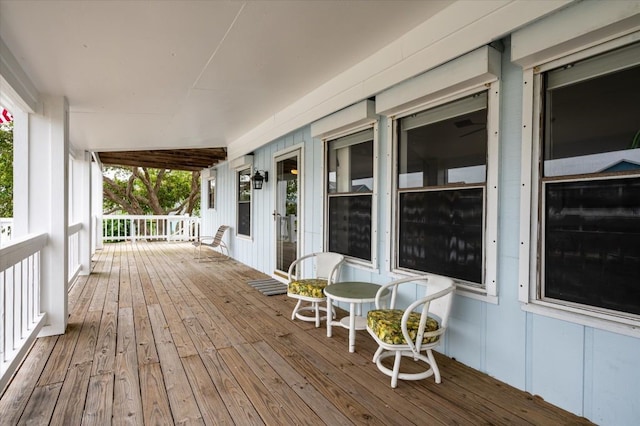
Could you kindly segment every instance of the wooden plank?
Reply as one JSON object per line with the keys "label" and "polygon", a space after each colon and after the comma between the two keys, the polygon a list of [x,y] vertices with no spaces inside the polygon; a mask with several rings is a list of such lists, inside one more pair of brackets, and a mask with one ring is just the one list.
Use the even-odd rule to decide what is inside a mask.
{"label": "wooden plank", "polygon": [[94,425],[99,426],[111,423],[114,398],[113,399],[114,381],[113,374],[103,374],[90,377],[87,393],[86,403],[82,417],[82,425]]}
{"label": "wooden plank", "polygon": [[319,413],[314,412],[300,396],[289,386],[252,345],[246,344],[238,348],[238,353],[244,360],[251,369],[254,374],[270,391],[271,398],[282,406],[286,406],[292,416],[296,418],[296,423],[301,423],[305,422],[314,423],[319,423],[321,419]]}
{"label": "wooden plank", "polygon": [[69,321],[65,334],[59,336],[51,353],[50,361],[46,363],[45,367],[41,375],[37,385],[40,386],[57,383],[64,381],[73,355],[76,343],[82,327],[82,323]]}
{"label": "wooden plank", "polygon": [[[134,249],[128,252],[128,260],[133,263],[129,265],[131,284],[133,310],[135,331],[137,347],[138,365],[149,363],[157,363],[159,362],[147,309],[146,298],[142,284],[143,278],[139,272],[145,268],[138,268],[137,262]],[[157,302],[155,295],[155,291],[153,291],[153,297],[148,298]]]}
{"label": "wooden plank", "polygon": [[[157,296],[153,287],[149,273],[143,256],[144,252],[141,248],[143,244],[137,244],[132,248],[134,257],[136,264],[136,268],[139,280],[143,290],[144,298],[144,302],[148,305],[153,305],[158,304]],[[142,300],[137,299],[133,301],[138,301],[142,302]]]}
{"label": "wooden plank", "polygon": [[117,346],[115,376],[113,416],[113,422],[117,424],[126,424],[137,425],[143,423],[143,414],[138,370],[136,344],[134,326],[133,309],[129,307],[120,308],[118,313]]}
{"label": "wooden plank", "polygon": [[221,359],[216,350],[211,350],[201,355],[203,363],[220,394],[228,411],[237,424],[242,425],[263,425],[264,423],[259,414],[256,410],[227,365]]}
{"label": "wooden plank", "polygon": [[136,337],[137,347],[138,365],[141,365],[151,363],[158,363],[159,359],[149,318],[146,306],[137,306],[134,310],[134,321]]}
{"label": "wooden plank", "polygon": [[30,403],[29,399],[32,393],[56,343],[58,336],[49,336],[51,337],[40,338],[35,341],[28,355],[2,396],[0,400],[0,412],[2,421],[8,424],[16,424],[20,418],[26,406]]}
{"label": "wooden plank", "polygon": [[118,305],[120,308],[127,307],[131,307],[133,302],[132,299],[132,293],[130,271],[130,245],[119,245],[121,255],[119,283]]}
{"label": "wooden plank", "polygon": [[51,420],[51,424],[61,424],[77,425],[81,424],[90,376],[91,368],[91,362],[74,365],[70,367],[66,378],[63,383],[59,398],[57,403]]}
{"label": "wooden plank", "polygon": [[36,387],[29,401],[19,422],[14,422],[3,412],[1,420],[2,424],[37,425],[49,425],[51,417],[59,397],[60,391],[62,387],[62,382],[49,385]]}
{"label": "wooden plank", "polygon": [[160,305],[151,305],[148,308],[157,348],[160,359],[164,381],[166,387],[172,414],[175,422],[182,424],[204,424],[201,414],[199,410],[181,361],[176,347],[173,342],[172,335],[166,322]]}
{"label": "wooden plank", "polygon": [[168,279],[157,273],[159,266],[155,253],[151,252],[151,256],[146,252],[146,261],[148,265],[152,265],[156,269],[152,272],[148,270],[149,274],[152,279],[152,284],[154,288],[165,319],[168,324],[176,348],[181,358],[198,354],[193,344],[188,337],[188,333],[176,308],[173,301],[164,286],[172,284]]}
{"label": "wooden plank", "polygon": [[324,423],[334,425],[349,425],[353,422],[339,410],[316,388],[309,383],[309,381],[293,368],[270,346],[266,342],[262,341],[255,344],[255,348],[268,363],[300,398],[307,403],[312,410],[317,414]]}
{"label": "wooden plank", "polygon": [[118,299],[120,282],[121,262],[120,250],[116,247],[114,251],[113,259],[105,294],[99,331],[93,363],[92,375],[109,374],[113,374],[115,367],[116,339],[116,334],[118,311]]}
{"label": "wooden plank", "polygon": [[228,366],[233,366],[231,369],[236,379],[266,424],[298,424],[300,422],[286,406],[272,397],[271,390],[264,385],[257,376],[251,373],[251,368],[244,361],[235,348],[225,348],[218,351],[221,357]]}
{"label": "wooden plank", "polygon": [[165,386],[160,365],[159,363],[149,363],[140,365],[139,370],[140,379],[141,397],[143,409],[144,425],[166,425],[174,423]]}
{"label": "wooden plank", "polygon": [[233,425],[234,422],[226,408],[224,403],[205,367],[199,356],[190,356],[181,359],[187,376],[191,384],[192,389],[205,424],[210,425],[218,424],[229,425]]}

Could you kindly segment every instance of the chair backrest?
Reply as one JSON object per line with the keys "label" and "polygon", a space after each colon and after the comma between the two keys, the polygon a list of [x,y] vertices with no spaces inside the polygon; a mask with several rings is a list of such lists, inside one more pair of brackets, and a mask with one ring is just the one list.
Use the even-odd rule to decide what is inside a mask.
{"label": "chair backrest", "polygon": [[421,277],[416,282],[416,284],[425,288],[425,295],[428,312],[435,315],[441,319],[441,328],[446,328],[448,323],[449,316],[453,302],[455,286],[454,281],[450,278],[433,274],[429,274]]}
{"label": "chair backrest", "polygon": [[411,283],[424,289],[423,295],[418,291],[418,297],[409,301],[410,304],[415,304],[421,301],[424,303],[423,307],[431,313],[437,316],[440,320],[441,327],[446,329],[453,300],[455,285],[454,281],[450,278],[432,274],[425,274],[415,277],[409,277],[396,280],[382,286],[377,295],[376,304],[377,308],[383,308],[386,301],[380,297],[383,294],[382,289],[387,288],[391,291],[391,295],[389,307],[395,310],[399,292],[398,288],[402,285]]}
{"label": "chair backrest", "polygon": [[344,260],[344,256],[340,254],[331,252],[321,252],[315,254],[314,274],[316,278],[322,278],[330,281],[334,281]]}
{"label": "chair backrest", "polygon": [[344,256],[340,254],[331,252],[319,252],[302,256],[298,258],[290,265],[289,272],[289,280],[302,278],[303,274],[307,278],[320,278],[329,280],[329,284],[336,279],[344,260]]}
{"label": "chair backrest", "polygon": [[229,227],[225,225],[221,225],[218,229],[214,237],[212,244],[212,246],[216,247],[216,246],[220,245],[221,242],[224,235],[224,234]]}

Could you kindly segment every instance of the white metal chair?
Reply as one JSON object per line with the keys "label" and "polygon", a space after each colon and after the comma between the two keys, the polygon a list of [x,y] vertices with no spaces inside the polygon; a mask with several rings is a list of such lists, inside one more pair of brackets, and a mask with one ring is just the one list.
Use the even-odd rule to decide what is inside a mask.
{"label": "white metal chair", "polygon": [[[396,389],[398,380],[420,380],[434,375],[436,384],[441,382],[441,376],[432,349],[439,345],[447,328],[455,287],[452,279],[436,275],[428,274],[422,276],[399,279],[382,286],[376,295],[376,310],[369,311],[367,315],[367,330],[380,346],[372,357],[380,371],[391,377],[391,387]],[[417,285],[418,293],[424,288],[424,296],[412,301],[406,309],[397,309],[398,289],[404,284]],[[401,358],[410,356],[415,361],[422,361],[428,364],[428,370],[417,373],[400,373]],[[395,356],[393,369],[388,368],[382,361],[389,356]],[[383,295],[384,289],[389,289],[391,293],[389,309],[383,306],[384,300],[389,295]]]}
{"label": "white metal chair", "polygon": [[[340,268],[344,260],[344,256],[338,253],[326,252],[307,254],[295,260],[289,267],[288,276],[289,281],[287,295],[299,300],[293,310],[291,320],[297,318],[303,321],[315,321],[316,328],[320,326],[320,321],[327,318],[320,316],[320,311],[326,312],[327,308],[319,305],[325,301],[324,288],[335,281],[339,273]],[[314,316],[302,314],[307,311],[314,311]],[[308,305],[302,305],[307,301]],[[331,312],[332,318],[335,313]]]}
{"label": "white metal chair", "polygon": [[229,227],[230,226],[222,225],[218,229],[215,236],[202,236],[197,240],[193,242],[194,248],[194,253],[197,249],[198,253],[197,259],[200,261],[202,254],[202,247],[205,246],[214,249],[218,248],[222,254],[228,258],[229,254],[228,249],[223,239],[224,234]]}

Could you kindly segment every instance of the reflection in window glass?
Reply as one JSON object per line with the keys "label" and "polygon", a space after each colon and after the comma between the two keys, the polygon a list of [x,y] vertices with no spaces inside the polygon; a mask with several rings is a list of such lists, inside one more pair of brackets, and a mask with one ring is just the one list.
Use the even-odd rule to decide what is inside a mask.
{"label": "reflection in window glass", "polygon": [[487,143],[487,94],[485,92],[401,119],[398,128],[398,188],[415,188],[453,184],[485,183],[486,177]]}
{"label": "reflection in window glass", "polygon": [[328,142],[328,193],[370,192],[373,190],[373,130],[369,129],[364,131]]}

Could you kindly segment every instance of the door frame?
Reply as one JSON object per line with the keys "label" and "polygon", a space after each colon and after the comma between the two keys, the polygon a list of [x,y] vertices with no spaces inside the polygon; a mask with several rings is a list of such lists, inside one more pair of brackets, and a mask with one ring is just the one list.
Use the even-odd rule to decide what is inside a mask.
{"label": "door frame", "polygon": [[[277,207],[277,202],[278,192],[276,187],[277,183],[277,162],[283,160],[289,157],[293,157],[296,153],[299,159],[298,168],[298,179],[297,234],[297,243],[296,247],[297,253],[297,258],[303,250],[304,244],[305,225],[304,194],[305,181],[304,174],[304,143],[299,143],[282,150],[275,152],[272,159],[272,169],[274,172],[274,183],[273,200],[274,212]],[[287,271],[281,271],[277,270],[277,241],[278,237],[277,233],[278,229],[276,220],[274,220],[272,227],[272,246],[274,255],[271,260],[272,273],[272,277],[284,282],[288,282]]]}

